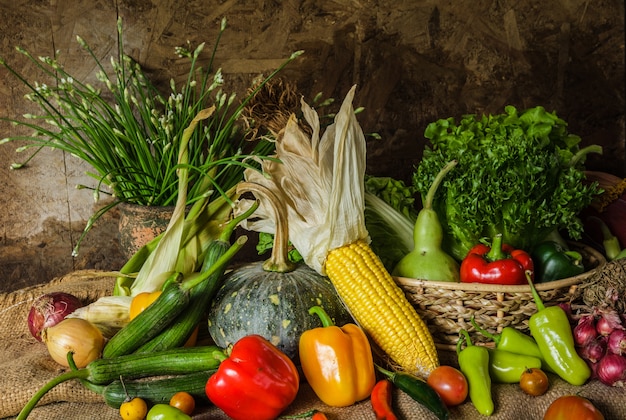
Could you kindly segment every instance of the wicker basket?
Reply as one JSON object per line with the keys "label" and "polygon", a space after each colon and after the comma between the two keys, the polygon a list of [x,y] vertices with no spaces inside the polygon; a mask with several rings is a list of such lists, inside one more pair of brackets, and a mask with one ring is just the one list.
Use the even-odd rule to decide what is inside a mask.
{"label": "wicker basket", "polygon": [[[438,282],[396,277],[395,280],[405,292],[410,302],[427,324],[438,348],[449,350],[454,348],[459,338],[460,329],[466,329],[476,343],[485,343],[489,340],[476,331],[470,322],[473,315],[478,324],[493,333],[498,333],[503,327],[511,326],[528,333],[528,319],[537,311],[529,285],[512,286],[480,284],[478,283],[460,283]],[[584,244],[570,243],[570,248],[579,252],[583,255],[586,272],[577,276],[560,280],[537,284],[536,287],[545,305],[553,305],[565,302],[581,304],[580,291],[584,284],[606,260],[602,254]]]}

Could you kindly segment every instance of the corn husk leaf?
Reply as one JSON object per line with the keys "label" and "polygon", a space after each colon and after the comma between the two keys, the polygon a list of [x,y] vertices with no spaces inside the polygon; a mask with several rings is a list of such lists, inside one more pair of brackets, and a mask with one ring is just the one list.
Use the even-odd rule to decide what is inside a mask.
{"label": "corn husk leaf", "polygon": [[[246,181],[257,183],[269,188],[288,204],[289,239],[302,256],[305,263],[323,275],[326,257],[331,250],[361,239],[369,240],[364,218],[364,180],[366,162],[365,137],[356,119],[352,103],[356,89],[354,85],[346,96],[333,122],[320,137],[320,120],[317,111],[301,100],[303,117],[313,130],[310,136],[300,127],[295,115],[291,115],[283,133],[276,140],[276,157],[280,160],[263,160],[262,173],[247,169],[244,174]],[[262,202],[254,215],[254,219],[249,219],[241,224],[245,229],[274,234],[276,228],[272,216],[272,210]],[[238,202],[235,214],[241,213],[252,204],[251,200],[242,199]]]}
{"label": "corn husk leaf", "polygon": [[199,122],[210,117],[215,110],[214,106],[200,111],[184,131],[181,140],[178,162],[179,166],[178,171],[178,193],[176,205],[172,216],[161,240],[143,265],[131,287],[131,297],[143,292],[152,292],[160,289],[164,282],[179,266],[179,259],[185,224],[185,215],[187,196],[188,165],[189,160],[188,149],[188,144],[192,134]]}
{"label": "corn husk leaf", "polygon": [[115,333],[129,322],[129,310],[132,297],[128,296],[105,296],[96,300],[97,304],[93,303],[79,308],[67,316],[70,318],[81,318],[90,322],[96,326],[101,331],[104,336],[108,338],[112,337]]}

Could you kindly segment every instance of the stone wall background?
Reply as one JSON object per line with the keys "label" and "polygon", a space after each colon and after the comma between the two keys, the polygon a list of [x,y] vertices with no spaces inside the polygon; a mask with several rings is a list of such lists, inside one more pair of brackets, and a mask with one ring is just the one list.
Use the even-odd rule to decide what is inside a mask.
{"label": "stone wall background", "polygon": [[[94,66],[79,48],[75,36],[81,35],[105,62],[116,50],[116,17],[123,18],[126,49],[165,90],[171,78],[178,81],[187,74],[184,64],[174,54],[174,48],[188,43],[213,45],[222,17],[229,22],[216,55],[216,64],[224,70],[229,88],[242,94],[255,76],[270,72],[295,50],[306,51],[281,74],[295,83],[302,94],[311,99],[320,91],[324,97],[341,98],[352,84],[359,84],[355,105],[366,107],[359,118],[365,132],[380,134],[381,140],[368,140],[368,173],[408,180],[425,144],[423,133],[425,126],[436,119],[472,113],[500,113],[507,104],[522,108],[542,105],[569,122],[571,132],[582,136],[584,144],[601,144],[605,155],[588,159],[587,168],[626,176],[624,124],[624,3],[619,0],[566,0],[546,2],[536,0],[380,1],[251,0],[189,1],[159,0],[76,0],[69,2],[34,0],[0,0],[0,56],[21,72],[37,80],[36,70],[13,50],[18,45],[37,55],[52,56],[56,52],[68,71],[86,81],[94,81]],[[117,247],[116,211],[109,213],[92,229],[77,258],[70,253],[89,216],[103,203],[94,203],[90,191],[74,189],[77,184],[93,183],[84,164],[58,151],[45,150],[25,169],[13,172],[8,166],[24,156],[15,152],[16,143],[0,146],[0,270],[0,291],[40,283],[78,268],[118,269],[124,261]],[[0,118],[15,118],[33,110],[23,98],[25,88],[0,67]],[[17,134],[12,125],[0,120],[0,138]]]}

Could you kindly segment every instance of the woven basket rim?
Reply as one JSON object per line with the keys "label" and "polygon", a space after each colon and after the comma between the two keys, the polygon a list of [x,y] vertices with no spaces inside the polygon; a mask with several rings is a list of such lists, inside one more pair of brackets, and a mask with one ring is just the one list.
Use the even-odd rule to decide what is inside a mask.
{"label": "woven basket rim", "polygon": [[[423,287],[474,292],[509,293],[531,293],[531,289],[529,285],[501,285],[477,283],[444,282],[393,276],[396,282],[399,286],[412,287]],[[544,291],[563,288],[579,284],[588,278],[602,265],[606,263],[606,259],[601,253],[587,245],[575,242],[568,242],[573,247],[584,251],[585,255],[595,266],[582,274],[564,279],[541,283],[536,283],[534,288],[538,291]]]}

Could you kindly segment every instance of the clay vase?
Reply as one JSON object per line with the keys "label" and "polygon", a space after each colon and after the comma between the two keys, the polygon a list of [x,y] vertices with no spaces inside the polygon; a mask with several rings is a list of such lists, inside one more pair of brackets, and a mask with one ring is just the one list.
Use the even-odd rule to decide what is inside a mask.
{"label": "clay vase", "polygon": [[119,232],[119,242],[121,251],[128,260],[144,245],[164,231],[169,223],[175,208],[174,206],[146,206],[127,203],[121,203],[116,206],[119,210],[119,220],[118,224]]}

